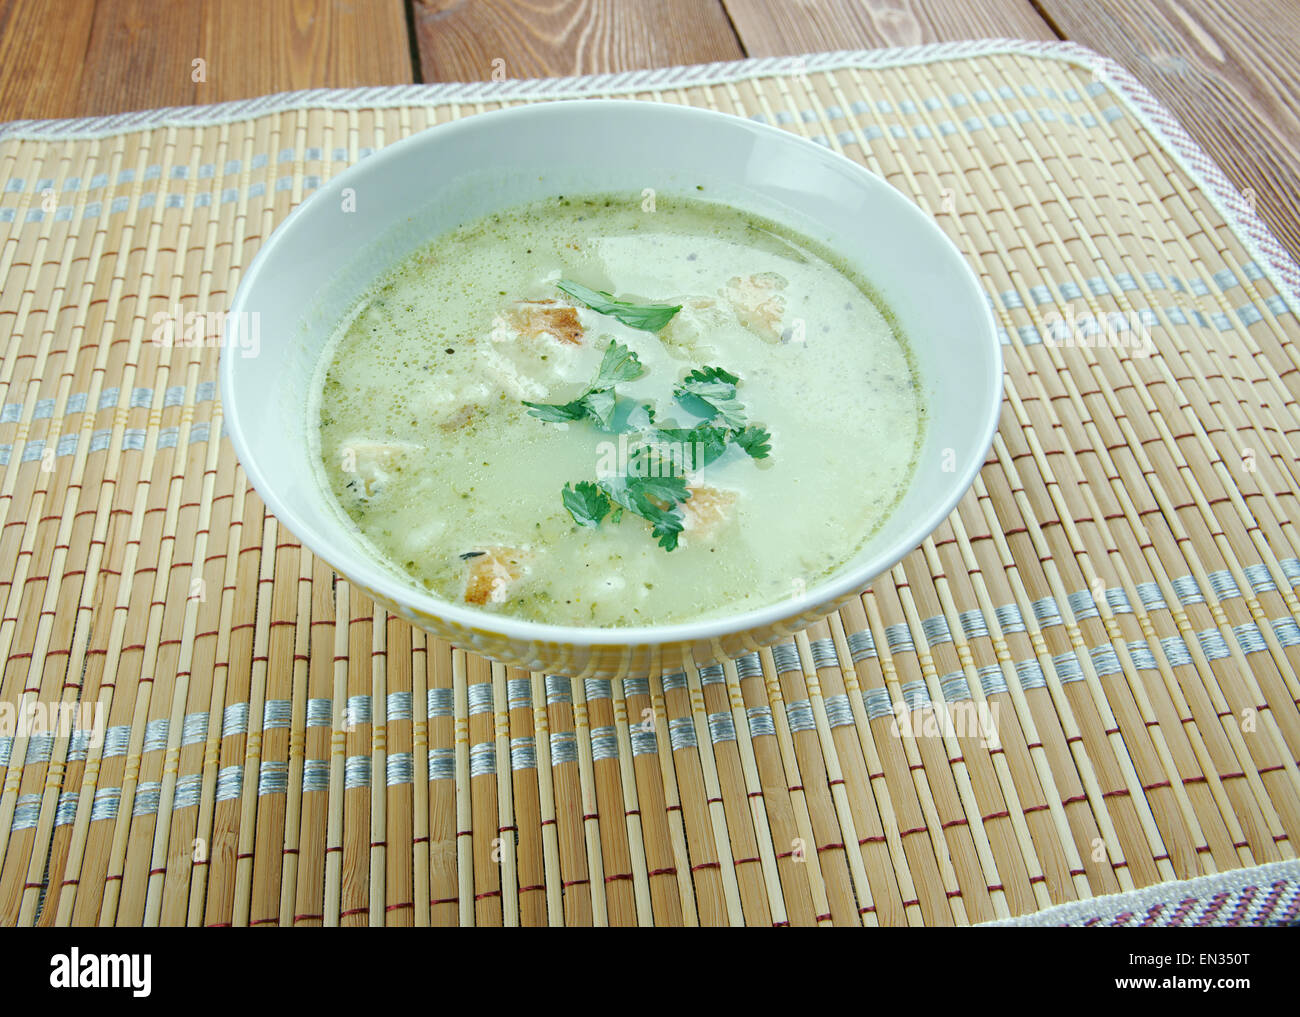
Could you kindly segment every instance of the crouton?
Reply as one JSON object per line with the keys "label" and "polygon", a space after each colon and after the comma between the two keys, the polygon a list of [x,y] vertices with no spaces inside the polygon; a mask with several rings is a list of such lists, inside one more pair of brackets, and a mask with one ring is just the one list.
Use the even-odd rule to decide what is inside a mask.
{"label": "crouton", "polygon": [[583,345],[584,331],[575,307],[561,304],[551,299],[519,301],[511,308],[502,313],[501,319],[519,336],[532,338],[541,335],[547,335],[562,343],[578,346]]}
{"label": "crouton", "polygon": [[518,301],[494,317],[486,346],[480,348],[480,357],[495,386],[515,400],[545,402],[554,386],[566,384],[577,365],[584,363],[588,348],[583,341],[584,330],[574,307],[551,300]]}
{"label": "crouton", "polygon": [[786,280],[776,273],[765,272],[748,276],[731,278],[721,293],[730,305],[741,325],[768,343],[777,343],[782,339],[782,321],[786,307],[786,298],[780,291],[786,287]]}
{"label": "crouton", "polygon": [[502,603],[507,600],[510,585],[522,577],[525,571],[525,562],[530,555],[527,550],[512,547],[494,546],[468,552],[461,557],[467,562],[468,571],[464,599],[465,603],[480,606],[489,603]]}
{"label": "crouton", "polygon": [[342,472],[349,477],[347,486],[359,499],[368,500],[378,495],[400,470],[401,458],[411,452],[420,450],[420,446],[408,442],[365,439],[357,439],[341,443],[339,449]]}
{"label": "crouton", "polygon": [[729,511],[737,499],[737,492],[703,486],[687,487],[690,497],[681,503],[683,514],[683,529],[686,534],[706,539],[712,537],[729,520]]}

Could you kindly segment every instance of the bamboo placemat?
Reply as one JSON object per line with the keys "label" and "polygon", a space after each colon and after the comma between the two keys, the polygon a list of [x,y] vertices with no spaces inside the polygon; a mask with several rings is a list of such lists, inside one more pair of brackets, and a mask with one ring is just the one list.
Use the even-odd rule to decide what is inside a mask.
{"label": "bamboo placemat", "polygon": [[[0,373],[0,712],[0,921],[9,924],[962,924],[1004,919],[1107,894],[1292,859],[1300,827],[1300,653],[1296,268],[1217,170],[1143,90],[1117,67],[1072,46],[990,43],[686,68],[587,79],[302,93],[242,104],[0,128],[0,315],[5,334]],[[286,213],[331,174],[409,132],[500,105],[571,94],[619,94],[709,107],[775,123],[865,163],[933,214],[976,267],[1003,328],[1007,366],[1005,410],[990,458],[971,492],[933,537],[860,599],[782,646],[649,679],[575,681],[505,668],[414,631],[350,588],[265,512],[222,436],[216,347],[154,344],[155,329],[170,313],[223,313],[250,257]],[[60,703],[88,708],[70,725],[36,724]],[[1101,345],[1063,345],[1062,319]],[[1296,893],[1267,915],[1294,918]]]}

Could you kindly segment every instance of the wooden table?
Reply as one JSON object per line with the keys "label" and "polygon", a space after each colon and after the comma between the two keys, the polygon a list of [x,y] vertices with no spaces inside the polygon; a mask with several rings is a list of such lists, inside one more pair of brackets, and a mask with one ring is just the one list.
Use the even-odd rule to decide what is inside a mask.
{"label": "wooden table", "polygon": [[1122,63],[1167,105],[1238,186],[1293,255],[1300,256],[1300,115],[1296,104],[1300,66],[1293,42],[1300,37],[1300,4],[1289,0],[732,0],[165,0],[0,0],[0,121],[103,114],[141,108],[208,103],[300,88],[566,75],[837,49],[871,48],[980,37],[1065,38],[1092,48]]}

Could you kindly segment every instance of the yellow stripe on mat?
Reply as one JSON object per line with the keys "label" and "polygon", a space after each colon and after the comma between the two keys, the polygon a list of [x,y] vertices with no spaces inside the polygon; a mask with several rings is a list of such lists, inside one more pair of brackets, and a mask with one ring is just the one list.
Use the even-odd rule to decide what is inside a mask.
{"label": "yellow stripe on mat", "polygon": [[[964,924],[1001,920],[1115,893],[1294,859],[1300,828],[1300,572],[1296,267],[1178,126],[1117,68],[1070,46],[975,44],[892,53],[841,54],[569,81],[334,93],[92,122],[0,128],[0,562],[0,922],[8,924]],[[393,139],[482,109],[576,92],[627,95],[762,118],[861,161],[934,215],[975,266],[1006,336],[1006,397],[998,438],[976,485],[938,531],[859,600],[782,646],[645,680],[578,682],[503,668],[410,629],[334,576],[266,513],[221,436],[215,347],[154,344],[158,313],[224,312],[249,258],[290,209],[331,175]],[[1246,904],[1177,910],[1206,923],[1295,920],[1297,871],[1275,866],[1232,884]],[[1192,893],[1177,884],[1136,899],[1149,917]],[[39,725],[62,703],[76,713],[76,732]],[[1128,922],[1122,901],[1068,913]],[[1099,344],[1049,342],[1071,319]],[[1252,904],[1267,874],[1268,907]]]}

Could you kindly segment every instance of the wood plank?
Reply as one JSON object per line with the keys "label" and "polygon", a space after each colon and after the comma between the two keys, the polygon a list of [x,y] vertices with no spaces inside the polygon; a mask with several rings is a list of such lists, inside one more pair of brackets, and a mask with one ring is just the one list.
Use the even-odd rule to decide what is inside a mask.
{"label": "wood plank", "polygon": [[0,122],[21,119],[72,116],[78,113],[77,96],[85,63],[83,58],[90,36],[95,6],[94,0],[73,0],[57,5],[40,0],[0,0]]}
{"label": "wood plank", "polygon": [[725,7],[747,53],[752,56],[786,55],[829,50],[888,47],[986,37],[1006,37],[1048,40],[1057,37],[1028,0],[984,0],[954,3],[950,0],[819,0],[811,2],[772,3],[767,0],[724,0]]}
{"label": "wood plank", "polygon": [[[0,119],[95,115],[138,109],[221,101],[301,88],[408,83],[414,78],[403,0],[297,0],[269,3],[258,0],[85,0],[1,0],[0,17]],[[204,60],[202,81],[195,81],[195,59]]]}
{"label": "wood plank", "polygon": [[719,0],[458,0],[412,0],[423,75],[425,81],[460,81],[573,75],[735,59],[744,55]]}
{"label": "wood plank", "polygon": [[414,79],[403,0],[294,0],[290,3],[261,0],[204,0],[199,55],[208,60],[208,81],[199,87],[199,102],[223,101],[303,88],[412,83]]}
{"label": "wood plank", "polygon": [[1300,193],[1300,114],[1295,106],[1300,67],[1295,41],[1300,38],[1300,7],[1293,3],[1281,4],[1268,0],[1151,0],[1137,5],[1121,0],[1039,0],[1042,11],[1064,36],[1114,58],[1144,83],[1208,152],[1232,183],[1254,200],[1259,214],[1294,257],[1300,257],[1300,219],[1295,196]]}
{"label": "wood plank", "polygon": [[194,80],[191,62],[202,55],[199,49],[199,26],[202,16],[202,0],[173,0],[167,3],[150,3],[146,0],[100,2],[96,4],[93,25],[84,56],[84,68],[76,99],[75,115],[96,115],[167,106],[188,105],[203,101]]}

